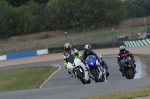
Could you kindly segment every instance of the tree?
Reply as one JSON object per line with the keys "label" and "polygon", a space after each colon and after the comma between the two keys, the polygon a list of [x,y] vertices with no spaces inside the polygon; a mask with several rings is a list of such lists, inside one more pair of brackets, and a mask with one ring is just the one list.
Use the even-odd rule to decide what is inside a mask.
{"label": "tree", "polygon": [[14,28],[16,27],[15,21],[16,21],[15,15],[16,17],[15,9],[13,7],[9,6],[9,5],[6,1],[2,1],[2,0],[0,2],[0,13],[1,11],[0,16],[0,38],[7,38],[14,34],[15,32]]}
{"label": "tree", "polygon": [[[6,0],[9,4],[15,7],[18,7],[24,5],[28,5],[28,2],[31,0]],[[33,0],[36,2],[40,5],[41,4],[45,4],[50,0]]]}
{"label": "tree", "polygon": [[112,23],[114,24],[120,22],[125,16],[125,8],[120,0],[92,0],[94,1],[88,0],[50,0],[47,5],[47,9],[49,9],[49,13],[52,15],[50,15],[51,23],[54,24],[57,29],[68,29],[75,28],[73,29],[86,28],[93,28],[98,27],[98,26]]}
{"label": "tree", "polygon": [[35,23],[35,16],[32,15],[29,10],[28,6],[22,6],[17,8],[18,24],[17,22],[18,25],[17,32],[21,35],[29,33],[33,31],[34,31]]}
{"label": "tree", "polygon": [[149,7],[150,3],[150,0],[125,0],[124,3],[125,7],[126,5],[127,13],[127,18],[142,17],[149,16],[150,14],[150,5]]}

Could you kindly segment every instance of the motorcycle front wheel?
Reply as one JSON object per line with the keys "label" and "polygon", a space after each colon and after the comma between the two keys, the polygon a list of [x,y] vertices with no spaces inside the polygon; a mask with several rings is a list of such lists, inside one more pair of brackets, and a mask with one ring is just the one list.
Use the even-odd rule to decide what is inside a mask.
{"label": "motorcycle front wheel", "polygon": [[83,75],[78,68],[77,70],[76,68],[76,72],[77,76],[83,84],[86,84],[86,80],[85,80]]}
{"label": "motorcycle front wheel", "polygon": [[133,79],[134,77],[134,73],[132,69],[127,69],[126,72],[126,78],[129,79]]}

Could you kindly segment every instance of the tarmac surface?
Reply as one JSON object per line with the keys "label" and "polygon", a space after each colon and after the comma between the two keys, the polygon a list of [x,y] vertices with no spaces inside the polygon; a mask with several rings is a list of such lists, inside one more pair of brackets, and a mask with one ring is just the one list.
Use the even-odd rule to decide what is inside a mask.
{"label": "tarmac surface", "polygon": [[[62,53],[51,54],[33,57],[29,57],[4,61],[0,61],[1,70],[17,68],[21,68],[33,66],[39,66],[47,64],[56,65],[60,65],[61,69],[50,78],[46,83],[41,86],[43,87],[39,89],[25,90],[13,91],[0,93],[0,99],[79,99],[79,98],[91,96],[104,94],[116,92],[125,91],[150,86],[150,78],[146,77],[148,74],[145,73],[146,69],[149,69],[149,66],[148,66],[142,62],[141,65],[142,65],[141,70],[141,77],[143,78],[138,79],[128,80],[121,76],[121,74],[118,69],[118,66],[116,60],[119,49],[117,48],[112,48],[108,49],[100,49],[94,50],[97,54],[101,54],[108,65],[109,67],[110,73],[109,82],[97,83],[92,82],[91,84],[84,85],[78,80],[70,77],[67,73],[65,69],[62,65],[63,60],[62,62],[63,56],[62,58]],[[144,47],[126,48],[132,53],[136,55],[146,55],[150,54],[150,46],[142,46]],[[136,62],[138,62],[139,57],[136,57]]]}

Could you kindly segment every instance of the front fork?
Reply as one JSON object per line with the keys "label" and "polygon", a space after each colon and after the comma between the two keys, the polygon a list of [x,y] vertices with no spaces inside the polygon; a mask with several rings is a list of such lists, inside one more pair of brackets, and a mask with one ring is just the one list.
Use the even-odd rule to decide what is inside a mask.
{"label": "front fork", "polygon": [[102,79],[102,76],[104,76],[104,81],[106,81],[106,71],[103,67],[102,69],[102,66],[98,66],[99,72],[100,70],[99,77],[97,78]]}

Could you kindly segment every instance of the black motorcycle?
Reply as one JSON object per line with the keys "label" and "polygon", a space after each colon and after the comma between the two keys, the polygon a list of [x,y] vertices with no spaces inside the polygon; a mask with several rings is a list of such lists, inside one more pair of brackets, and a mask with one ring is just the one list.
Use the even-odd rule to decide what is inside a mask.
{"label": "black motorcycle", "polygon": [[127,79],[133,79],[135,75],[135,68],[134,63],[130,57],[128,56],[124,56],[121,62],[121,64],[123,68],[122,73],[123,71],[123,73]]}

